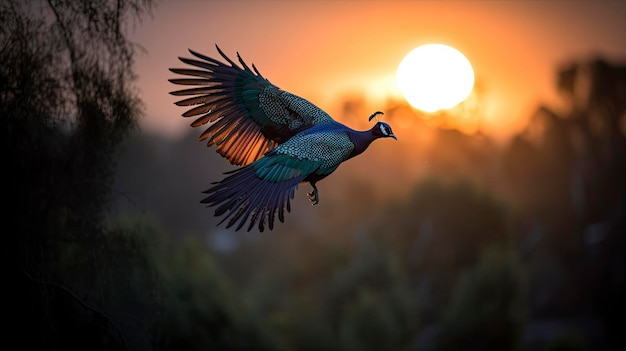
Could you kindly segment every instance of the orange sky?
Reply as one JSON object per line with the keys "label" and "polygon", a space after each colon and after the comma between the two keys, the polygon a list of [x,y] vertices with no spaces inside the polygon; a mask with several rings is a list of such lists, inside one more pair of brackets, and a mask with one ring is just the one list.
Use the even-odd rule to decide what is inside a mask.
{"label": "orange sky", "polygon": [[626,60],[626,1],[320,1],[170,1],[161,2],[148,19],[135,29],[130,37],[148,51],[137,59],[138,87],[145,105],[146,116],[141,123],[143,130],[177,136],[188,131],[190,121],[179,117],[184,110],[172,104],[176,99],[167,93],[175,88],[166,80],[175,76],[166,69],[181,66],[176,56],[188,56],[187,47],[212,56],[217,55],[214,46],[215,42],[232,58],[237,50],[248,63],[254,63],[264,76],[277,86],[308,99],[338,119],[340,98],[354,93],[365,94],[373,110],[382,108],[384,96],[397,96],[395,85],[395,71],[402,58],[415,47],[429,43],[443,43],[454,47],[463,52],[473,65],[477,82],[484,90],[481,108],[483,130],[502,139],[520,128],[539,101],[555,101],[554,76],[556,67],[571,58],[591,57],[596,52],[614,60]]}

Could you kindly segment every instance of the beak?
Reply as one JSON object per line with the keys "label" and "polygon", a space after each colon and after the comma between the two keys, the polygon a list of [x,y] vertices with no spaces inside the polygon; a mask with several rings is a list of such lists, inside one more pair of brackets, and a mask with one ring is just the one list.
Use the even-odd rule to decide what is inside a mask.
{"label": "beak", "polygon": [[394,139],[397,140],[397,138],[394,134],[392,134],[390,135],[388,136]]}

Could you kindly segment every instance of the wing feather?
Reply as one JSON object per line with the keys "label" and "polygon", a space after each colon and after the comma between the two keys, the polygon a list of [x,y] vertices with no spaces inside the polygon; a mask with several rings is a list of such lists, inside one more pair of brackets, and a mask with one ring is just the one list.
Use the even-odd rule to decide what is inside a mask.
{"label": "wing feather", "polygon": [[212,84],[210,83],[212,82],[207,79],[197,78],[180,78],[176,79],[170,79],[170,82],[180,85],[207,85]]}
{"label": "wing feather", "polygon": [[218,152],[231,163],[237,165],[246,165],[259,159],[266,153],[299,132],[315,125],[334,121],[329,115],[308,101],[297,96],[281,90],[263,77],[255,66],[249,67],[237,52],[237,58],[239,65],[225,55],[221,49],[216,46],[218,52],[226,63],[189,49],[194,58],[179,57],[180,61],[194,68],[170,68],[171,72],[188,77],[169,79],[171,83],[189,88],[174,91],[170,94],[184,98],[174,103],[179,106],[190,107],[181,116],[197,118],[190,125],[196,127],[206,125],[206,130],[200,135],[199,140],[207,140],[207,146],[215,145]]}

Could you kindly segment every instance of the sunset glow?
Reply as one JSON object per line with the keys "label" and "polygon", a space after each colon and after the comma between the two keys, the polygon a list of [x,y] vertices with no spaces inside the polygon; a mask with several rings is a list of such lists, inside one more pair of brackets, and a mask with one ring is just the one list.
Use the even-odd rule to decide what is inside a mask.
{"label": "sunset glow", "polygon": [[[555,69],[572,57],[584,56],[595,52],[614,57],[624,57],[622,33],[626,27],[618,12],[608,6],[597,6],[590,2],[575,2],[565,7],[559,2],[507,2],[371,1],[360,3],[356,12],[354,2],[278,2],[273,7],[259,1],[229,2],[179,2],[166,0],[159,5],[152,19],[148,19],[134,32],[133,37],[147,52],[137,58],[138,86],[146,103],[146,117],[142,121],[143,130],[178,137],[188,131],[188,122],[180,120],[174,101],[163,94],[168,91],[167,80],[170,76],[165,68],[176,64],[178,55],[184,55],[189,48],[215,56],[214,44],[218,44],[231,57],[238,51],[247,62],[254,63],[264,76],[280,88],[305,98],[328,112],[334,118],[341,119],[345,98],[361,96],[365,104],[362,114],[385,108],[386,101],[406,101],[401,95],[396,79],[398,65],[407,54],[417,47],[432,43],[444,43],[459,50],[470,60],[475,77],[474,90],[466,102],[442,111],[449,115],[445,126],[457,128],[464,126],[469,117],[476,122],[476,129],[504,141],[523,126],[538,103],[557,101],[559,96],[554,87]],[[602,26],[593,25],[594,20],[585,18],[592,15],[601,19]],[[242,28],[255,28],[244,35],[240,35]],[[458,108],[467,116],[456,116]],[[442,118],[431,118],[430,123],[435,123]]]}
{"label": "sunset glow", "polygon": [[452,47],[440,44],[428,44],[417,48],[407,54],[400,64],[397,71],[397,79],[399,87],[408,102],[414,107],[426,112],[435,112],[439,110],[452,108],[467,98],[471,92],[474,84],[474,75],[472,67],[468,59],[461,53]]}

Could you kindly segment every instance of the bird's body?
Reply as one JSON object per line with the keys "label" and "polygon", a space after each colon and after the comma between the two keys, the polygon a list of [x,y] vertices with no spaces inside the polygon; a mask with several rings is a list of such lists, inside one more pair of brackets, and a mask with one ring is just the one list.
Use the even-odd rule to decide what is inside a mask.
{"label": "bird's body", "polygon": [[198,87],[171,92],[178,96],[192,96],[176,103],[182,106],[195,106],[182,115],[186,117],[193,116],[197,118],[191,126],[210,124],[199,140],[208,139],[208,146],[215,145],[219,153],[231,163],[242,167],[228,173],[227,177],[204,192],[208,195],[202,202],[216,207],[215,216],[224,216],[222,222],[230,218],[227,228],[238,222],[237,231],[249,220],[248,231],[258,222],[258,229],[263,232],[266,222],[272,230],[276,214],[280,221],[284,221],[284,210],[290,211],[290,202],[299,183],[308,181],[313,187],[313,192],[307,195],[315,205],[319,200],[316,183],[336,170],[342,162],[363,152],[373,140],[382,137],[395,137],[387,123],[379,122],[371,129],[366,131],[356,131],[334,120],[325,112],[306,100],[276,87],[263,77],[253,65],[254,72],[238,57],[243,69],[229,59],[218,47],[218,51],[230,66],[190,50],[192,54],[201,60],[180,58],[181,61],[202,69],[170,69],[175,73],[199,78],[169,79],[173,83]]}

